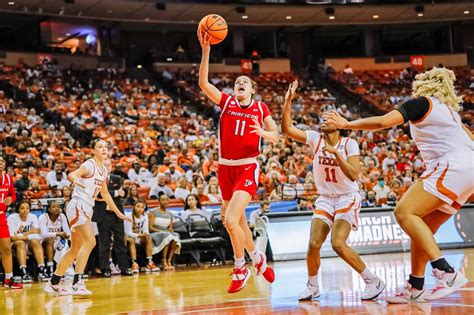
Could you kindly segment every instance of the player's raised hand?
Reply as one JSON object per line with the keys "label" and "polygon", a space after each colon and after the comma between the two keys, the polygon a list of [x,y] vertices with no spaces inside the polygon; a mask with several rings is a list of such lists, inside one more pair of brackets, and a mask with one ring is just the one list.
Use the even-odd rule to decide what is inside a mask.
{"label": "player's raised hand", "polygon": [[117,216],[118,217],[123,220],[125,221],[132,222],[132,219],[127,217],[122,213],[119,211],[117,212],[115,212]]}
{"label": "player's raised hand", "polygon": [[325,117],[327,125],[332,125],[336,127],[338,129],[347,129],[349,124],[347,120],[340,115],[340,114],[333,110],[325,114]]}
{"label": "player's raised hand", "polygon": [[210,49],[210,35],[209,35],[205,32],[203,32],[199,27],[197,31],[197,36],[200,44],[203,50],[206,49]]}
{"label": "player's raised hand", "polygon": [[295,97],[297,88],[298,88],[298,82],[299,81],[295,80],[293,82],[289,84],[289,87],[286,93],[285,97],[285,101],[291,100]]}
{"label": "player's raised hand", "polygon": [[265,131],[260,124],[256,118],[251,119],[253,120],[254,125],[252,125],[249,127],[253,129],[249,132],[252,133],[256,133],[260,136],[263,137]]}

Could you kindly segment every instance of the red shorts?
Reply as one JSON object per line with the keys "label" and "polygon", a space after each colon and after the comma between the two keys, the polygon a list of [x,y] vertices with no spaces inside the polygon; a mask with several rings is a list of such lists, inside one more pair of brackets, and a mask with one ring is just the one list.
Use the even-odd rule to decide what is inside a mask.
{"label": "red shorts", "polygon": [[260,168],[258,163],[251,163],[253,164],[248,164],[236,166],[231,166],[219,164],[218,169],[218,179],[223,199],[223,200],[227,201],[231,200],[232,196],[234,192],[240,190],[248,192],[253,198],[256,195],[258,184],[260,172]]}
{"label": "red shorts", "polygon": [[7,223],[6,215],[5,213],[1,213],[0,216],[0,238],[10,238],[10,235]]}

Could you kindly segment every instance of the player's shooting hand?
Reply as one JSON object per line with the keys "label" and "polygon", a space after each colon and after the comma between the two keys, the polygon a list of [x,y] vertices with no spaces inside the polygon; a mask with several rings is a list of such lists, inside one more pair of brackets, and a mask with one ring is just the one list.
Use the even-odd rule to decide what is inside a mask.
{"label": "player's shooting hand", "polygon": [[255,133],[262,137],[264,136],[265,131],[260,124],[256,118],[253,118],[252,120],[254,124],[249,127],[253,129],[249,132],[251,133]]}
{"label": "player's shooting hand", "polygon": [[293,82],[289,84],[289,87],[285,95],[285,101],[291,100],[295,97],[296,93],[296,90],[298,86],[298,82],[299,81],[295,80]]}
{"label": "player's shooting hand", "polygon": [[334,110],[329,112],[324,115],[325,116],[326,124],[335,126],[338,129],[347,129],[348,123],[349,122],[335,111]]}
{"label": "player's shooting hand", "polygon": [[210,35],[204,32],[198,27],[197,34],[198,39],[203,50],[210,50]]}
{"label": "player's shooting hand", "polygon": [[6,197],[8,198],[5,198],[3,202],[6,206],[10,206],[12,203],[12,198],[10,197]]}

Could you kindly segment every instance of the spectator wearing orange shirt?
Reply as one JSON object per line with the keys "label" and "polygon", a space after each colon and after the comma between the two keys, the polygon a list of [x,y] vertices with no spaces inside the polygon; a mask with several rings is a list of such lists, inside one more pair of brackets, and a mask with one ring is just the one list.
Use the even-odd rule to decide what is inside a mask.
{"label": "spectator wearing orange shirt", "polygon": [[209,176],[217,176],[218,162],[215,158],[215,154],[213,153],[209,153],[208,156],[208,160],[203,163],[202,168],[202,172],[205,178],[206,177],[207,178]]}
{"label": "spectator wearing orange shirt", "polygon": [[197,195],[199,200],[201,204],[208,204],[210,199],[209,198],[205,192],[205,186],[203,183],[199,183],[198,185],[197,183],[196,189],[197,193],[195,194]]}

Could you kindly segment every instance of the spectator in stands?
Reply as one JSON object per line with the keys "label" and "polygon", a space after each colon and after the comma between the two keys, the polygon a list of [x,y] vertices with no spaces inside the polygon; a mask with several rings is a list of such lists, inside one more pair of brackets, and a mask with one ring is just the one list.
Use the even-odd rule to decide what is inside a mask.
{"label": "spectator in stands", "polygon": [[134,161],[132,164],[132,166],[129,170],[127,175],[129,180],[138,184],[140,182],[139,177],[141,167],[139,162],[138,161]]}
{"label": "spectator in stands", "polygon": [[52,186],[48,192],[44,197],[45,198],[52,199],[57,198],[61,198],[62,196],[62,190],[56,186]]}
{"label": "spectator in stands", "polygon": [[249,218],[249,227],[253,228],[255,225],[258,218],[270,212],[270,201],[266,200],[264,200],[260,202],[260,207],[256,210],[252,211]]}
{"label": "spectator in stands", "polygon": [[134,205],[140,198],[138,187],[135,185],[131,185],[128,190],[126,198],[124,202],[124,205]]}
{"label": "spectator in stands", "polygon": [[32,199],[38,199],[43,197],[46,193],[45,191],[40,188],[38,180],[34,180],[36,179],[30,181],[30,186],[26,192],[25,193],[25,197],[31,200]]}
{"label": "spectator in stands", "polygon": [[201,204],[208,204],[210,199],[209,198],[208,196],[205,192],[205,187],[203,183],[199,183],[196,187],[196,194]]}
{"label": "spectator in stands", "polygon": [[297,203],[297,207],[289,209],[288,211],[291,212],[308,211],[312,210],[311,209],[308,204],[308,200],[307,200],[303,198],[298,198]]}
{"label": "spectator in stands", "polygon": [[124,224],[126,238],[132,261],[132,273],[139,273],[139,266],[137,262],[137,246],[144,246],[146,255],[147,263],[146,269],[150,272],[156,272],[160,270],[154,263],[152,255],[153,243],[151,236],[149,234],[149,226],[148,215],[145,214],[146,204],[145,200],[139,199],[134,203],[132,212],[125,215],[133,222],[125,221]]}
{"label": "spectator in stands", "polygon": [[208,190],[209,192],[207,196],[208,196],[210,204],[211,203],[222,203],[223,201],[221,193],[219,192],[219,188],[217,184],[210,183],[208,186]]}
{"label": "spectator in stands", "polygon": [[68,202],[71,200],[72,196],[72,188],[69,186],[64,186],[62,190],[62,197],[64,201],[64,203],[63,207],[65,208]]}
{"label": "spectator in stands", "polygon": [[187,197],[191,192],[187,189],[188,185],[188,182],[186,176],[182,175],[184,176],[179,177],[176,183],[176,187],[177,187],[174,193],[176,199],[178,199],[184,202]]}
{"label": "spectator in stands", "polygon": [[29,177],[29,173],[28,168],[23,168],[21,177],[15,181],[14,185],[15,189],[19,192],[20,195],[24,195],[22,194],[29,189],[31,183]]}
{"label": "spectator in stands", "polygon": [[376,194],[376,199],[378,204],[381,204],[378,202],[382,199],[386,199],[387,197],[387,195],[390,191],[389,186],[388,188],[385,184],[385,180],[383,178],[379,178],[378,183],[374,188],[373,186],[373,190]]}
{"label": "spectator in stands", "polygon": [[153,240],[153,255],[162,252],[162,268],[166,271],[171,271],[175,269],[173,265],[173,259],[175,254],[179,254],[181,246],[179,233],[173,232],[173,216],[167,209],[169,202],[169,197],[164,194],[161,194],[159,200],[159,207],[151,210],[149,213],[149,227],[150,235]]}
{"label": "spectator in stands", "polygon": [[48,178],[48,183],[50,186],[51,187],[55,187],[59,189],[61,189],[66,186],[70,186],[71,184],[72,183],[68,180],[66,175],[65,172],[61,171],[56,171],[53,178]]}
{"label": "spectator in stands", "polygon": [[174,193],[171,189],[171,188],[165,185],[166,181],[166,177],[165,175],[160,173],[157,177],[157,183],[152,186],[150,190],[149,197],[151,199],[158,199],[159,193],[161,192],[165,194],[170,198],[174,198]]}
{"label": "spectator in stands", "polygon": [[255,76],[259,76],[260,72],[260,56],[257,50],[254,50],[250,58],[252,65],[252,75]]}
{"label": "spectator in stands", "polygon": [[377,205],[376,202],[376,193],[373,191],[371,190],[367,192],[367,196],[366,200],[363,200],[362,203],[362,207],[366,208],[369,207],[374,207]]}
{"label": "spectator in stands", "polygon": [[382,170],[385,171],[386,171],[389,166],[395,166],[396,162],[396,153],[392,151],[388,151],[388,153],[387,157],[384,158],[382,164]]}
{"label": "spectator in stands", "polygon": [[42,243],[46,253],[46,257],[47,261],[46,266],[46,273],[48,277],[51,277],[54,271],[54,243],[57,238],[68,240],[71,234],[66,216],[61,211],[61,207],[57,201],[52,201],[47,208],[47,212],[40,215],[39,218],[39,228],[41,233]]}
{"label": "spectator in stands", "polygon": [[353,70],[349,64],[347,64],[343,70],[343,73],[346,74],[353,74]]}
{"label": "spectator in stands", "polygon": [[391,207],[395,207],[397,203],[398,196],[397,196],[396,192],[392,191],[390,191],[387,195],[387,201],[386,205]]}
{"label": "spectator in stands", "polygon": [[343,104],[336,111],[345,117],[349,120],[353,119],[352,118],[352,113],[348,110],[347,105]]}
{"label": "spectator in stands", "polygon": [[197,195],[193,194],[189,194],[185,201],[184,210],[181,214],[181,219],[185,222],[186,222],[190,215],[201,215],[205,217],[210,221],[211,215],[211,213],[206,210],[202,209],[202,206]]}
{"label": "spectator in stands", "polygon": [[44,265],[44,256],[43,249],[40,242],[41,239],[39,226],[37,217],[33,214],[30,213],[30,206],[29,202],[24,201],[19,204],[18,213],[11,214],[8,218],[8,224],[13,244],[16,251],[16,257],[20,267],[21,275],[21,279],[23,283],[30,283],[32,279],[26,267],[27,249],[32,249],[36,262],[38,265],[38,281],[47,281],[49,278]]}
{"label": "spectator in stands", "polygon": [[269,199],[272,201],[279,201],[283,200],[283,192],[282,185],[276,185],[274,189],[271,192]]}
{"label": "spectator in stands", "polygon": [[304,193],[304,188],[302,184],[298,182],[298,177],[294,175],[290,175],[289,178],[289,183],[287,183],[283,184],[283,199],[286,200],[293,200],[295,199]]}

